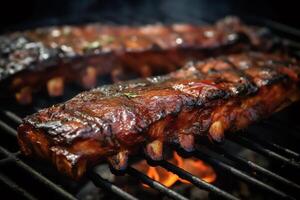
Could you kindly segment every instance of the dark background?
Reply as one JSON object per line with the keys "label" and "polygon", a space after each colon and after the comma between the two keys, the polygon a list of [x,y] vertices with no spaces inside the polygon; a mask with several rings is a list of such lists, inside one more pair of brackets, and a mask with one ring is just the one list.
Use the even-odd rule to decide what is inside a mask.
{"label": "dark background", "polygon": [[74,24],[97,21],[104,22],[110,22],[123,24],[140,23],[153,23],[159,21],[165,23],[182,22],[199,23],[199,18],[211,21],[226,15],[236,15],[244,17],[261,17],[283,23],[291,26],[300,28],[300,13],[296,1],[246,0],[247,1],[237,0],[178,0],[170,0],[160,1],[148,0],[144,1],[140,0],[131,0],[127,1],[121,0],[6,0],[2,0],[0,7],[0,20],[1,26],[0,31],[5,32],[17,29],[21,29],[47,25],[62,24]]}

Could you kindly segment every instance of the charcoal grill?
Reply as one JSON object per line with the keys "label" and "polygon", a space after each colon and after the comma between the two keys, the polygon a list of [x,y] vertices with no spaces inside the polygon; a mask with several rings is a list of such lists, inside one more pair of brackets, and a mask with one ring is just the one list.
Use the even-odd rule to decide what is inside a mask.
{"label": "charcoal grill", "polygon": [[[221,173],[227,174],[227,178],[237,179],[256,189],[265,199],[296,199],[300,197],[300,187],[298,178],[300,174],[300,151],[297,143],[300,139],[299,134],[300,128],[295,117],[292,121],[289,116],[296,116],[300,107],[296,104],[267,120],[253,126],[246,130],[247,134],[229,134],[223,145],[214,145],[204,144],[196,148],[196,151],[187,155],[198,158],[212,165],[218,172],[218,177]],[[77,199],[76,193],[80,185],[59,174],[52,168],[45,164],[25,158],[21,155],[16,142],[16,128],[21,122],[21,117],[34,112],[41,108],[67,99],[82,90],[76,86],[71,85],[66,88],[65,96],[50,100],[44,93],[39,96],[31,107],[13,106],[3,102],[0,115],[0,186],[1,194],[9,194],[13,198],[36,199]],[[157,163],[151,163],[160,166],[190,182],[195,186],[207,191],[212,199],[237,199],[241,198],[226,189],[223,184],[210,184],[165,160]],[[170,22],[179,21],[186,21],[199,24],[211,21],[201,18],[194,13],[190,13],[187,15],[175,16],[158,16],[158,19],[146,15],[137,19],[130,15],[118,17],[109,14],[102,16],[105,22],[117,24],[121,23],[132,24],[134,18],[134,24],[152,23],[156,21]],[[300,31],[274,22],[253,18],[248,18],[244,20],[268,27],[280,36],[284,37],[296,55],[300,53],[300,46],[297,42],[300,38]],[[108,191],[112,199],[139,199],[100,175],[96,169],[89,171],[86,179],[91,180],[96,186]],[[150,178],[141,172],[129,166],[125,173],[130,176],[158,191],[163,195],[171,199],[184,200],[188,198]],[[228,151],[227,144],[237,145],[241,149],[249,149],[258,154],[262,155],[271,165],[265,168],[256,162]],[[226,181],[219,180],[226,185]],[[104,80],[99,80],[100,85]]]}

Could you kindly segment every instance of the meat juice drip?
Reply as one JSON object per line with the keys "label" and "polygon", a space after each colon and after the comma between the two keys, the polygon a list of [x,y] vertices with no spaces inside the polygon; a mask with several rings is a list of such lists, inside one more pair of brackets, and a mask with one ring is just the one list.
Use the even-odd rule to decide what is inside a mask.
{"label": "meat juice drip", "polygon": [[[167,160],[182,169],[207,182],[210,183],[214,182],[216,180],[217,176],[213,168],[209,165],[200,160],[195,160],[191,158],[185,158],[187,159],[180,157],[175,151],[172,158]],[[158,167],[153,167],[149,166],[145,160],[142,161],[133,165],[133,167],[137,169],[156,181],[157,181],[166,186],[166,187],[170,187],[174,185],[176,182],[180,182],[186,184],[190,184],[190,182],[183,179],[161,167],[157,166]],[[144,184],[143,185],[143,186],[148,187],[150,187]]]}

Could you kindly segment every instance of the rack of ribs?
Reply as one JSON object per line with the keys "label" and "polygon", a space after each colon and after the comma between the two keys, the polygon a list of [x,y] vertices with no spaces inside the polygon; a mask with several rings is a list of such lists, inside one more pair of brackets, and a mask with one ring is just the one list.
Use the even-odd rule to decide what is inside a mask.
{"label": "rack of ribs", "polygon": [[32,94],[44,89],[48,91],[49,96],[59,96],[63,94],[65,84],[69,82],[75,82],[87,89],[95,87],[98,76],[111,76],[113,82],[124,80],[134,77],[146,77],[168,73],[177,69],[188,60],[195,59],[201,59],[222,54],[238,52],[246,50],[268,49],[273,45],[273,41],[265,38],[270,35],[262,28],[243,25],[237,18],[229,17],[219,21],[214,25],[206,25],[200,26],[183,24],[165,25],[152,25],[136,27],[94,24],[78,26],[68,26],[41,28],[35,30],[12,33],[0,36],[0,85],[1,93],[0,98],[15,98],[19,103],[27,104],[32,102]]}
{"label": "rack of ribs", "polygon": [[68,101],[42,110],[25,118],[18,130],[18,140],[24,155],[36,156],[52,162],[60,172],[77,179],[83,176],[88,168],[102,161],[108,161],[113,168],[121,170],[126,168],[128,158],[143,149],[146,155],[153,160],[163,160],[165,144],[175,144],[187,151],[193,151],[196,139],[200,137],[207,137],[212,141],[222,141],[225,132],[233,132],[244,128],[256,121],[266,117],[299,99],[299,63],[296,59],[281,53],[263,53],[254,51],[244,53],[232,54],[189,63],[182,68],[166,75],[128,81],[99,87],[79,94]]}

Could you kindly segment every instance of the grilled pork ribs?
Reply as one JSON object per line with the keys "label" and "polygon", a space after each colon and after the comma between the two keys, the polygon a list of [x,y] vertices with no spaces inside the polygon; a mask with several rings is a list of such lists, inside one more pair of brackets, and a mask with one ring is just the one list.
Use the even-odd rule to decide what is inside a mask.
{"label": "grilled pork ribs", "polygon": [[49,96],[58,96],[63,94],[64,85],[69,82],[76,82],[86,88],[94,88],[98,76],[111,76],[112,81],[126,80],[135,77],[147,77],[171,72],[184,65],[187,60],[195,59],[201,59],[222,54],[232,53],[252,49],[268,49],[273,43],[270,38],[266,39],[267,33],[263,29],[244,25],[236,18],[231,17],[217,22],[215,25],[199,26],[180,24],[166,26],[160,25],[151,25],[138,27],[118,26],[111,26],[96,24],[77,26],[68,26],[45,28],[8,34],[0,36],[0,87],[1,91],[0,98],[15,98],[19,103],[27,104],[32,102],[32,94],[43,89],[47,89]]}
{"label": "grilled pork ribs", "polygon": [[225,132],[239,130],[299,99],[299,62],[295,59],[281,53],[244,52],[245,53],[232,54],[189,63],[182,68],[166,75],[130,81],[104,86],[79,94],[67,102],[52,106],[25,118],[18,130],[18,139],[22,152],[26,155],[36,156],[50,161],[56,166],[58,170],[76,179],[81,177],[88,168],[101,161],[106,160],[117,170],[126,169],[127,159],[141,149],[153,160],[159,160],[163,158],[163,143],[174,143],[179,145],[187,151],[192,151],[196,138],[206,136],[213,140],[218,141],[222,140]]}

